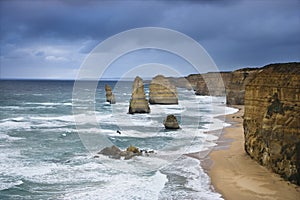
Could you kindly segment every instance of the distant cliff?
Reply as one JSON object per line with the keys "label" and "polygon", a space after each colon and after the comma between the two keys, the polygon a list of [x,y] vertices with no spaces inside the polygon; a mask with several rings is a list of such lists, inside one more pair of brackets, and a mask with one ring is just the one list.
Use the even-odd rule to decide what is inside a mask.
{"label": "distant cliff", "polygon": [[255,68],[244,68],[232,72],[231,74],[230,81],[226,82],[224,83],[226,83],[225,88],[226,86],[226,103],[229,105],[243,105],[244,103],[245,87],[256,75],[259,69]]}
{"label": "distant cliff", "polygon": [[190,89],[194,90],[196,95],[226,96],[226,103],[229,105],[243,105],[244,101],[245,87],[247,83],[253,79],[258,71],[258,68],[244,68],[231,72],[211,72],[203,74],[192,74],[184,78],[169,78],[172,83],[178,87]]}
{"label": "distant cliff", "polygon": [[200,74],[194,74],[190,75],[186,78],[189,82],[195,91],[196,96],[197,95],[202,95],[221,96],[225,96],[225,89],[226,83],[227,85],[230,79],[232,73],[228,72],[208,72],[210,73]]}
{"label": "distant cliff", "polygon": [[279,174],[286,179],[299,185],[300,183],[300,63],[287,63],[285,64],[273,64],[265,66],[258,71],[255,77],[247,84],[245,92],[244,137],[245,135],[245,150],[252,158],[268,168]]}

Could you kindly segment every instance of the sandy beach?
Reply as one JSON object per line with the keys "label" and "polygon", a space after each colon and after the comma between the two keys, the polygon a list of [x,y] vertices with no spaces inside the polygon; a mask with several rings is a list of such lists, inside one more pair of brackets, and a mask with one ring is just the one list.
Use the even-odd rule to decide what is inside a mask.
{"label": "sandy beach", "polygon": [[300,187],[290,183],[284,180],[278,175],[261,166],[253,160],[245,153],[243,143],[244,143],[243,128],[242,121],[243,123],[244,106],[238,106],[239,110],[237,113],[226,116],[226,122],[231,123],[232,126],[225,128],[218,142],[218,146],[210,153],[204,162],[206,166],[201,166],[207,169],[214,188],[217,192],[221,193],[224,199],[235,200],[269,199],[272,200],[276,199],[295,200],[300,198]]}

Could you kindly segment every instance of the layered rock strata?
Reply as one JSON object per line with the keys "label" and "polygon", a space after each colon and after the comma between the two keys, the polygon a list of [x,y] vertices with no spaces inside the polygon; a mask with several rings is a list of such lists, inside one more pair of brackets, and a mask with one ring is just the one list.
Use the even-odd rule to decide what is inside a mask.
{"label": "layered rock strata", "polygon": [[272,64],[265,67],[258,71],[255,78],[246,86],[245,93],[245,106],[244,123],[245,151],[255,160],[264,166],[279,174],[286,179],[299,185],[300,183],[300,63],[287,63],[285,64]]}
{"label": "layered rock strata", "polygon": [[149,103],[152,104],[178,104],[178,95],[176,87],[169,81],[170,80],[161,75],[157,75],[159,76],[154,77],[151,82],[149,88]]}
{"label": "layered rock strata", "polygon": [[221,96],[225,96],[225,89],[226,87],[229,83],[231,79],[231,73],[229,72],[208,72],[210,73],[200,74],[194,74],[190,75],[186,78],[195,91],[196,96],[197,95],[202,95]]}
{"label": "layered rock strata", "polygon": [[112,90],[110,86],[106,84],[105,86],[106,96],[106,101],[110,103],[111,104],[115,104],[116,102],[114,94],[113,95]]}
{"label": "layered rock strata", "polygon": [[129,114],[140,113],[150,113],[150,109],[149,104],[147,100],[145,95],[144,88],[143,80],[139,77],[137,76],[134,81],[132,88],[132,95],[130,101],[129,110]]}
{"label": "layered rock strata", "polygon": [[163,123],[166,129],[177,129],[181,128],[179,126],[179,124],[176,117],[173,115],[168,115],[164,121]]}
{"label": "layered rock strata", "polygon": [[226,103],[229,105],[244,105],[245,87],[251,80],[255,77],[259,70],[256,68],[243,68],[245,69],[240,69],[232,72],[231,75],[230,81],[226,84]]}

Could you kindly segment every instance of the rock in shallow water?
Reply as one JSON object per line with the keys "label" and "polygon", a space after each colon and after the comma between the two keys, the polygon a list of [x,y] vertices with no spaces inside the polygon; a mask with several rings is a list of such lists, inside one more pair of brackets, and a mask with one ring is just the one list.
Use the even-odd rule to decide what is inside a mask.
{"label": "rock in shallow water", "polygon": [[111,104],[115,104],[116,102],[114,94],[113,95],[112,90],[110,86],[106,84],[105,86],[106,96],[106,101],[110,103]]}
{"label": "rock in shallow water", "polygon": [[[141,156],[142,154],[142,153],[138,148],[131,145],[124,151],[120,150],[117,146],[106,147],[99,152],[98,154],[101,154],[109,157],[110,158],[117,159],[121,159],[123,156],[124,160],[126,160],[130,159],[136,156]],[[96,159],[99,156],[95,156]]]}
{"label": "rock in shallow water", "polygon": [[176,117],[173,115],[168,115],[166,119],[164,121],[164,123],[163,123],[166,129],[178,129],[180,128]]}

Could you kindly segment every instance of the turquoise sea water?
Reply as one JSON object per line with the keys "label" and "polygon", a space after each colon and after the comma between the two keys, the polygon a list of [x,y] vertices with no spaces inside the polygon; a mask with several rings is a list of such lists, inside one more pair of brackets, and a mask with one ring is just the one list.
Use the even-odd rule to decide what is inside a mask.
{"label": "turquoise sea water", "polygon": [[[0,199],[164,199],[221,199],[221,195],[211,190],[209,178],[199,166],[199,161],[188,157],[181,154],[207,150],[213,147],[218,136],[207,134],[207,131],[223,128],[227,124],[213,117],[234,111],[236,110],[224,107],[225,97],[196,96],[190,91],[179,89],[179,105],[151,105],[151,114],[127,115],[132,82],[119,82],[105,81],[99,82],[94,99],[95,110],[93,114],[97,120],[98,125],[92,125],[76,126],[76,120],[72,112],[73,101],[73,81],[0,81]],[[156,153],[148,157],[137,157],[131,160],[115,160],[104,157],[94,158],[96,151],[91,150],[82,140],[82,133],[96,137],[101,134],[106,136],[112,143],[123,149],[132,144],[144,149],[153,149]],[[167,114],[175,114],[181,125],[181,129],[176,131],[166,131],[161,123]],[[117,98],[117,105],[106,104],[104,87],[105,83],[111,85]],[[91,114],[87,113],[76,117],[87,119]],[[84,108],[88,102],[81,101],[77,106]],[[93,149],[101,148],[96,141]],[[148,96],[148,88],[146,84],[145,91]],[[121,130],[121,135],[115,132]]]}

